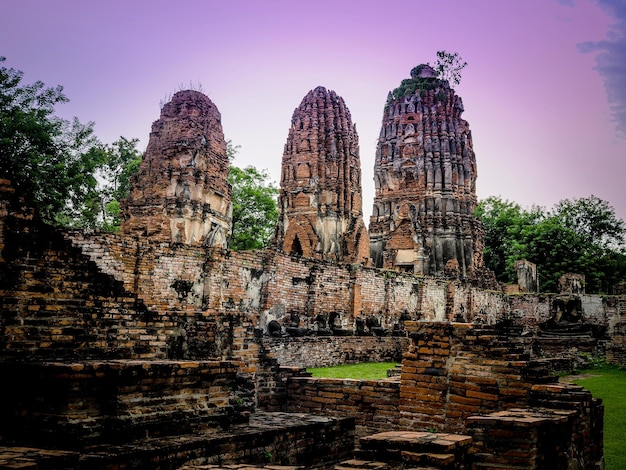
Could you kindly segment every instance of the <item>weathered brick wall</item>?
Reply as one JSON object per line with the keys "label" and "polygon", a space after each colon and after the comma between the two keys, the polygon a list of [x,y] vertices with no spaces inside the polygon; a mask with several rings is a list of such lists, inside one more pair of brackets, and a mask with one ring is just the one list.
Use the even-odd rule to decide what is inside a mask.
{"label": "weathered brick wall", "polygon": [[384,275],[380,270],[371,268],[361,267],[354,273],[354,285],[358,290],[360,294],[359,303],[361,307],[354,310],[361,313],[365,317],[379,313],[385,304],[385,299],[387,298],[386,279]]}
{"label": "weathered brick wall", "polygon": [[549,369],[539,361],[530,361],[531,338],[511,337],[492,328],[475,328],[468,324],[454,323],[426,323],[412,322],[407,324],[407,329],[413,341],[403,360],[401,382],[400,425],[405,428],[425,429],[431,427],[442,431],[463,432],[467,416],[515,406],[523,406],[528,400],[530,388],[535,381],[548,379]]}
{"label": "weathered brick wall", "polygon": [[350,284],[350,271],[347,265],[317,265],[311,269],[312,283],[310,287],[307,305],[310,316],[316,315],[320,313],[325,314],[336,313],[340,314],[341,327],[351,329],[353,324],[352,311],[351,293],[349,288]]}
{"label": "weathered brick wall", "polygon": [[[468,452],[468,460],[473,463],[473,468],[539,468],[544,469],[603,468],[602,437],[592,427],[602,426],[601,405],[599,415],[595,404],[589,403],[591,413],[582,409],[562,408],[558,409],[542,408],[506,410],[468,418],[467,433],[474,438]],[[552,389],[548,394],[551,401],[558,392]],[[575,397],[572,393],[568,393],[570,398]],[[591,395],[586,391],[587,398]]]}
{"label": "weathered brick wall", "polygon": [[396,429],[398,424],[398,408],[400,401],[399,389],[400,385],[398,381],[364,381],[348,379],[327,379],[300,377],[295,377],[288,380],[287,391],[287,400],[284,407],[285,411],[321,414],[336,417],[354,417],[357,428],[357,435],[361,436],[378,431]]}
{"label": "weathered brick wall", "polygon": [[[6,195],[2,199],[2,226],[3,300],[4,351],[11,355],[31,353],[50,358],[78,353],[78,357],[96,357],[193,358],[231,357],[242,360],[244,370],[252,372],[258,369],[259,344],[255,336],[265,332],[269,320],[276,319],[288,326],[291,312],[299,313],[302,328],[315,328],[317,314],[339,313],[342,328],[354,332],[357,320],[376,316],[383,329],[391,330],[400,323],[400,316],[422,320],[459,320],[492,324],[508,318],[522,328],[533,331],[553,315],[552,295],[505,295],[501,292],[481,290],[451,281],[386,271],[355,265],[342,265],[293,257],[273,251],[230,252],[224,250],[161,242],[128,235],[57,231],[31,220],[33,216],[22,208],[10,209]],[[584,295],[581,299],[583,321],[595,326],[612,325],[619,316],[614,298]],[[293,349],[295,354],[313,357],[317,355],[311,340],[302,340],[312,348],[309,353],[304,346]],[[281,360],[290,361],[284,353]]]}
{"label": "weathered brick wall", "polygon": [[455,323],[408,322],[407,328],[414,343],[404,356],[400,381],[361,381],[305,377],[302,368],[283,372],[279,381],[265,398],[276,409],[355,418],[359,435],[388,430],[434,430],[475,435],[471,461],[498,466],[517,462],[525,468],[572,468],[567,465],[582,463],[583,468],[591,468],[602,460],[602,403],[581,387],[557,384],[555,377],[551,376],[551,362],[546,360],[530,360],[531,338],[513,337],[498,329]]}
{"label": "weathered brick wall", "polygon": [[283,337],[279,338],[265,337],[261,340],[262,347],[282,366],[289,367],[325,367],[343,364],[369,362],[401,362],[403,353],[409,345],[408,337],[399,337],[389,336],[385,337],[369,336],[308,336],[299,338]]}
{"label": "weathered brick wall", "polygon": [[[173,465],[169,468],[179,468],[183,470],[196,470],[212,468],[212,463],[216,468],[297,469],[310,468],[329,469],[334,468],[337,463],[351,457],[354,449],[354,422],[351,418],[336,419],[300,414],[293,415],[284,413],[273,414],[259,413],[251,419],[250,425],[245,429],[225,435],[216,434],[203,436],[196,449],[179,445],[174,448],[177,452],[204,456],[189,459],[180,466]],[[158,468],[159,460],[177,463],[177,459],[156,459],[146,468]]]}
{"label": "weathered brick wall", "polygon": [[[558,431],[554,427],[547,427],[547,433],[545,437],[540,443],[541,449],[545,456],[546,468],[569,468],[582,462],[582,468],[603,468],[598,464],[603,463],[604,407],[601,399],[594,398],[588,390],[576,385],[554,383],[556,384],[535,384],[531,389],[529,404],[535,410],[549,410],[558,420]],[[567,456],[569,460],[569,466],[559,463],[564,461],[563,456]]]}
{"label": "weathered brick wall", "polygon": [[32,445],[58,445],[74,447],[101,442],[120,443],[147,436],[164,436],[188,433],[193,430],[221,427],[242,420],[244,399],[235,392],[237,364],[231,362],[183,361],[123,361],[48,362],[23,364],[0,362],[0,370],[5,381],[1,391],[0,410],[0,432],[5,442],[27,442]]}
{"label": "weathered brick wall", "polygon": [[26,359],[94,358],[98,357],[117,358],[150,356],[165,354],[166,342],[160,331],[166,327],[161,319],[153,318],[146,308],[124,289],[123,285],[102,272],[69,244],[61,233],[48,226],[14,218],[7,221],[4,233],[6,245],[0,265],[0,353],[3,358]]}

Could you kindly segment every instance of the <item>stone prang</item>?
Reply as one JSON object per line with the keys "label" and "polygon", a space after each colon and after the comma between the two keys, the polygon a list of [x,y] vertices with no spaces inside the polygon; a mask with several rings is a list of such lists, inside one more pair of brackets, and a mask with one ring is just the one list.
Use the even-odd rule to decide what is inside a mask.
{"label": "stone prang", "polygon": [[311,258],[350,263],[367,263],[369,258],[369,242],[366,228],[362,218],[362,194],[358,136],[343,98],[321,86],[308,93],[294,112],[283,156],[279,209],[280,213],[274,242],[278,250]]}
{"label": "stone prang", "polygon": [[463,107],[462,101],[446,81],[435,78],[432,68],[422,64],[411,71],[412,78],[403,81],[401,86],[389,95],[385,108],[376,154],[374,173],[375,185],[375,197],[369,229],[372,261],[376,267],[405,270],[419,274],[466,278],[471,277],[483,264],[484,231],[481,222],[473,216],[477,200],[475,189],[477,170],[470,129],[467,122],[461,118]]}
{"label": "stone prang", "polygon": [[121,228],[122,233],[148,236],[156,240],[211,247],[225,248],[231,229],[231,188],[227,181],[229,166],[220,114],[214,103],[205,95],[197,91],[188,90],[176,93],[162,109],[160,119],[153,123],[149,141],[139,172],[133,179],[133,188],[129,197],[123,204],[123,222]]}

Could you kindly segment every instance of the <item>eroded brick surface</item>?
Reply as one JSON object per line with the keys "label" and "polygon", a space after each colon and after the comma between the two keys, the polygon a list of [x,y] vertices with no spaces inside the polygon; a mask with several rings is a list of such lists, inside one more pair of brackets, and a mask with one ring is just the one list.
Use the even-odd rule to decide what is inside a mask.
{"label": "eroded brick surface", "polygon": [[231,189],[226,180],[229,166],[219,110],[208,97],[197,91],[187,90],[176,93],[168,103],[163,106],[160,119],[153,124],[148,145],[138,174],[133,177],[133,187],[130,195],[123,205],[123,216],[122,233],[147,236],[154,240],[205,246],[224,247],[231,230]]}
{"label": "eroded brick surface", "polygon": [[462,100],[446,82],[427,75],[419,78],[428,86],[409,95],[394,98],[390,95],[385,106],[381,131],[377,147],[374,174],[376,192],[369,229],[372,260],[375,266],[391,269],[404,269],[421,274],[444,274],[454,277],[468,278],[476,275],[483,267],[484,232],[481,223],[473,214],[476,203],[476,185],[477,169],[469,123],[460,117],[464,109]]}
{"label": "eroded brick surface", "polygon": [[358,136],[349,111],[343,99],[334,92],[318,86],[308,93],[294,112],[283,156],[279,206],[280,214],[274,243],[281,251],[302,255],[309,258],[332,260],[349,263],[367,263],[369,258],[369,242],[362,216],[362,194]]}

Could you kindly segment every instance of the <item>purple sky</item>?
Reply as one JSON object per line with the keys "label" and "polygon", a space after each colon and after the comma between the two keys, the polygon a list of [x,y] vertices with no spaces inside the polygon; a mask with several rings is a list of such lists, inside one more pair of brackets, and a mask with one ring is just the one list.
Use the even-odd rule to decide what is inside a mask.
{"label": "purple sky", "polygon": [[123,136],[140,138],[140,150],[145,149],[152,122],[159,117],[159,103],[176,91],[192,86],[206,93],[221,111],[225,136],[242,147],[234,164],[268,169],[275,181],[279,181],[282,153],[293,112],[308,91],[320,85],[337,92],[345,101],[359,132],[366,224],[369,220],[374,195],[373,170],[375,148],[387,93],[399,84],[416,64],[435,61],[437,50],[457,51],[468,64],[456,92],[464,99],[465,117],[472,131],[478,167],[478,198],[496,195],[527,207],[536,204],[549,208],[561,199],[597,196],[610,202],[622,220],[626,215],[626,0],[434,0],[319,0],[314,2],[288,0],[68,1],[1,0],[0,54],[8,57],[4,65],[25,71],[25,82],[43,80],[48,86],[63,85],[70,102],[59,108],[61,116],[96,122],[96,134],[106,143]]}

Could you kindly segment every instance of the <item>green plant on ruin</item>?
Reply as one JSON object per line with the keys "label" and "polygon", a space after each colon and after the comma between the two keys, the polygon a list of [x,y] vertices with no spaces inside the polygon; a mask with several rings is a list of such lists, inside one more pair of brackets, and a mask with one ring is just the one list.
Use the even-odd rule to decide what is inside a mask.
{"label": "green plant on ruin", "polygon": [[398,275],[399,274],[395,271],[390,270],[386,270],[385,269],[384,274],[385,279],[395,279]]}
{"label": "green plant on ruin", "polygon": [[415,76],[417,77],[402,80],[401,84],[391,92],[391,99],[394,100],[420,92],[420,96],[424,96],[423,93],[428,90],[433,90],[439,86],[438,80],[435,78],[425,78]]}
{"label": "green plant on ruin", "polygon": [[453,87],[459,84],[461,80],[461,71],[467,66],[467,62],[464,61],[457,52],[451,53],[443,50],[437,52],[437,59],[434,65],[432,66],[436,73],[438,78],[449,83]]}
{"label": "green plant on ruin", "polygon": [[447,95],[443,89],[441,89],[436,93],[435,98],[435,102],[440,103],[445,103],[447,98]]}
{"label": "green plant on ruin", "polygon": [[[444,85],[444,81],[448,86],[453,87],[459,84],[462,78],[461,71],[467,66],[467,62],[464,61],[457,52],[451,53],[443,50],[437,52],[437,59],[433,65],[427,64],[422,64],[415,67],[411,70],[411,78],[402,80],[401,84],[391,92],[388,102],[391,100],[396,100],[405,96],[409,96],[419,92],[422,98],[427,90],[434,90]],[[432,68],[435,71],[436,77],[421,77],[419,72],[428,67]],[[441,96],[446,93],[442,90],[436,96],[437,102],[442,102],[446,99]]]}

